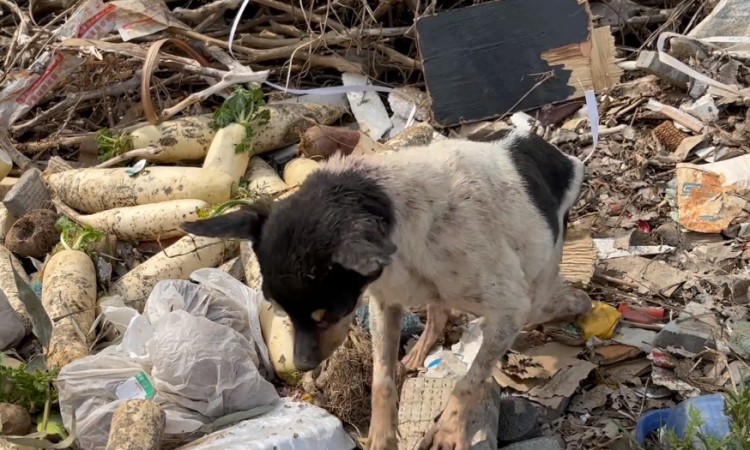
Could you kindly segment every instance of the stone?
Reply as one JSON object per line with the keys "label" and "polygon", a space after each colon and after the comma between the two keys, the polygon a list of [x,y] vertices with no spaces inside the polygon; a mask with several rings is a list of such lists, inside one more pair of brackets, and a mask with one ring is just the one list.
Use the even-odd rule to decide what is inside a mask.
{"label": "stone", "polygon": [[26,171],[10,189],[4,198],[3,203],[12,216],[19,218],[31,210],[43,208],[49,208],[51,204],[51,196],[42,178],[41,172],[37,169],[32,168]]}
{"label": "stone", "polygon": [[687,75],[661,62],[657,53],[653,51],[642,51],[639,55],[636,64],[636,68],[644,70],[677,87],[683,90],[687,90],[690,77]]}
{"label": "stone", "polygon": [[504,450],[565,450],[565,446],[559,437],[555,437],[545,436],[511,444],[501,448]]}
{"label": "stone", "polygon": [[520,397],[505,397],[501,399],[499,406],[500,415],[498,427],[498,446],[507,445],[541,436],[541,428],[538,421],[539,413],[536,407],[529,401]]}

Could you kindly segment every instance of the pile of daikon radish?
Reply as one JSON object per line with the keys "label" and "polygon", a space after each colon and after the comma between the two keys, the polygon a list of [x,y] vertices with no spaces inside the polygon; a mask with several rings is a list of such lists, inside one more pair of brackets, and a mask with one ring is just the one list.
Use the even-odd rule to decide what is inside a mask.
{"label": "pile of daikon radish", "polygon": [[[315,124],[330,125],[347,112],[347,107],[340,104],[295,103],[263,104],[261,90],[239,87],[212,116],[185,117],[154,125],[141,126],[115,138],[114,132],[102,133],[99,144],[113,143],[113,148],[101,149],[112,157],[119,153],[146,148],[156,149],[143,158],[157,165],[136,167],[84,168],[45,173],[45,180],[52,191],[56,208],[91,236],[97,232],[131,242],[180,238],[109,285],[109,294],[120,295],[127,305],[140,309],[156,283],[164,279],[187,279],[195,269],[217,266],[239,254],[239,242],[183,235],[179,227],[180,223],[217,210],[217,206],[237,197],[241,183],[245,184],[244,193],[271,194],[289,190],[318,164],[302,157],[286,165],[283,181],[273,168],[256,155],[296,143],[304,131]],[[63,247],[48,259],[41,271],[43,305],[53,324],[52,336],[47,351],[48,367],[62,366],[88,354],[93,340],[97,307],[97,275],[94,263],[79,239],[66,240],[63,235]],[[11,290],[13,307],[29,322],[13,286]],[[0,262],[0,272],[10,270],[10,257]],[[202,161],[201,167],[185,165]]]}

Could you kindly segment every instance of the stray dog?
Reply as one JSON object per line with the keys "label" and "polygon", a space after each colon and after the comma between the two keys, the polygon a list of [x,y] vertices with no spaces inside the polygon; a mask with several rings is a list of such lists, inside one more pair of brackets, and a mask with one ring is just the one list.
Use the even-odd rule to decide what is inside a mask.
{"label": "stray dog", "polygon": [[453,308],[483,317],[483,342],[466,375],[457,383],[441,416],[422,441],[420,449],[441,450],[469,450],[469,414],[481,409],[491,371],[526,323],[543,323],[555,317],[576,315],[590,309],[591,303],[556,303],[557,292],[562,292],[559,268],[568,213],[580,193],[584,169],[582,163],[533,134],[512,131],[496,142],[477,142],[460,139],[439,140],[422,147],[409,147],[387,155],[334,156],[309,176],[296,193],[271,205],[258,204],[211,218],[181,224],[184,231],[196,235],[250,240],[260,265],[263,294],[286,312],[294,326],[294,363],[300,371],[312,370],[342,344],[363,292],[368,289],[373,350],[372,415],[369,432],[370,450],[396,450],[397,392],[395,381],[402,307],[431,306],[447,311]]}

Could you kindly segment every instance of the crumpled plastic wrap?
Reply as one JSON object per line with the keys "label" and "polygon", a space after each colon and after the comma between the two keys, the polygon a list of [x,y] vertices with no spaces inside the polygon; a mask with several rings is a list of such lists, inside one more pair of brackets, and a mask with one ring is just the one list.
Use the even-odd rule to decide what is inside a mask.
{"label": "crumpled plastic wrap", "polygon": [[[66,427],[71,427],[74,413],[79,446],[90,450],[105,449],[112,415],[117,406],[124,400],[117,398],[116,389],[143,370],[156,391],[154,399],[166,412],[166,438],[175,437],[198,430],[202,426],[228,414],[274,403],[279,397],[273,385],[265,379],[259,370],[259,364],[266,364],[258,354],[264,352],[267,361],[267,349],[262,339],[258,342],[254,336],[261,336],[257,314],[249,311],[249,304],[257,305],[253,290],[245,291],[238,280],[211,272],[219,269],[201,269],[196,277],[207,282],[199,285],[183,280],[163,280],[156,285],[148,299],[142,315],[120,306],[102,307],[106,316],[109,311],[114,319],[131,318],[120,343],[95,354],[70,363],[61,370],[57,383],[63,420]],[[223,292],[233,292],[230,297]]]}

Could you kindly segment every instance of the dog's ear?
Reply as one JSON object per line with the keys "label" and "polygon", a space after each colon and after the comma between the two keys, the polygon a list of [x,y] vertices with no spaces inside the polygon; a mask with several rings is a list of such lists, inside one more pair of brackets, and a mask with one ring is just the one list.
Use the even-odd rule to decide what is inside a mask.
{"label": "dog's ear", "polygon": [[340,244],[333,254],[332,261],[347,269],[355,271],[366,277],[377,275],[383,268],[392,262],[391,255],[396,252],[397,248],[388,238],[380,233],[376,233],[371,229],[369,234],[365,229],[360,228],[344,235]]}
{"label": "dog's ear", "polygon": [[264,205],[254,205],[252,206],[243,206],[238,210],[208,218],[190,222],[184,222],[180,225],[183,231],[199,236],[229,239],[238,239],[251,241],[255,247],[260,240],[261,233],[264,225],[270,213],[270,209]]}

